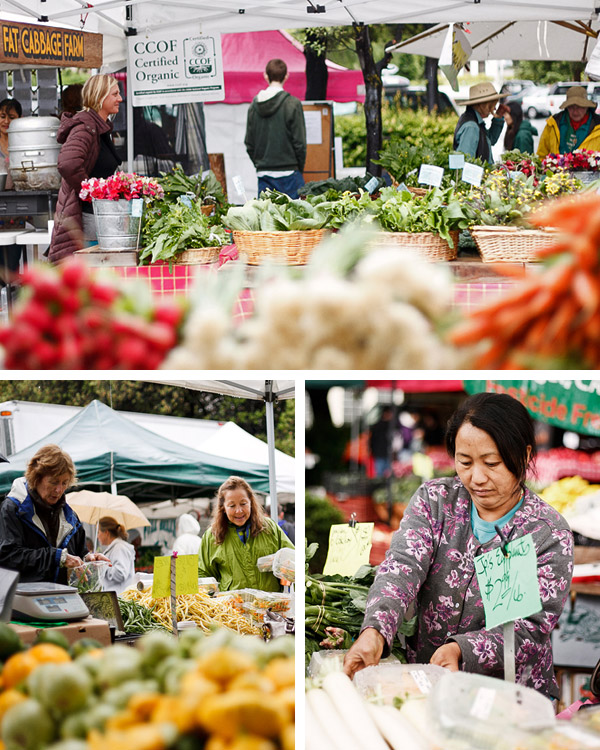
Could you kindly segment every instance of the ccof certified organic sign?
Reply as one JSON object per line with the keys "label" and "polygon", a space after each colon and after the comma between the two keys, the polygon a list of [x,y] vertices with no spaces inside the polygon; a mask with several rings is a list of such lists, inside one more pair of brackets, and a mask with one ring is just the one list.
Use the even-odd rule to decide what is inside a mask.
{"label": "ccof certified organic sign", "polygon": [[183,31],[132,36],[128,38],[130,62],[128,83],[132,91],[134,106],[202,101],[218,101],[225,97],[220,34],[191,36]]}

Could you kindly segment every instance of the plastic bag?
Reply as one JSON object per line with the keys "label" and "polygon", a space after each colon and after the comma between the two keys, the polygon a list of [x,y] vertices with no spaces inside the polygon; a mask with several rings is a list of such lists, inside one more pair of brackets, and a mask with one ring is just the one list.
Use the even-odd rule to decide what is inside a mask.
{"label": "plastic bag", "polygon": [[257,567],[260,572],[269,572],[273,570],[273,562],[275,557],[275,553],[268,555],[258,558],[257,563]]}
{"label": "plastic bag", "polygon": [[385,664],[381,662],[377,665],[368,667],[356,673],[354,680],[355,687],[364,698],[380,705],[389,705],[399,708],[405,700],[416,698],[424,698],[430,693],[433,687],[448,671],[442,667],[430,664],[403,664],[397,662]]}
{"label": "plastic bag", "polygon": [[101,570],[106,566],[111,564],[105,561],[91,561],[85,562],[80,566],[69,569],[69,585],[77,589],[79,593],[97,592],[102,591],[102,577]]}
{"label": "plastic bag", "polygon": [[291,582],[295,582],[295,550],[290,548],[282,548],[275,553],[272,566],[273,574],[278,578]]}

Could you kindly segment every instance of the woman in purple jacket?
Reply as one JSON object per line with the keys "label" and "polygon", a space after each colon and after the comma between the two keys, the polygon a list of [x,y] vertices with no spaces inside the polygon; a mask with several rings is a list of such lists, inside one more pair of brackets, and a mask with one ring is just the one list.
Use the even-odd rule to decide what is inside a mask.
{"label": "woman in purple jacket", "polygon": [[533,422],[524,406],[508,395],[483,393],[467,398],[447,423],[446,446],[455,463],[457,477],[426,481],[413,496],[370,591],[361,634],[345,657],[344,670],[350,675],[388,655],[398,629],[411,605],[416,606],[417,632],[406,641],[408,662],[437,664],[453,671],[462,670],[503,678],[503,626],[486,630],[483,604],[475,570],[475,558],[503,544],[495,530],[496,524],[511,541],[532,533],[536,552],[539,589],[543,610],[537,614],[515,621],[516,680],[552,697],[559,697],[553,669],[551,635],[568,597],[573,567],[573,538],[566,520],[525,486],[526,472],[536,453]]}
{"label": "woman in purple jacket", "polygon": [[91,177],[107,177],[114,173],[121,161],[114,147],[111,136],[112,125],[108,118],[117,114],[122,100],[118,83],[112,76],[102,74],[89,77],[82,91],[83,110],[76,113],[63,112],[56,140],[62,144],[58,159],[58,169],[62,178],[57,203],[54,228],[49,253],[49,260],[56,262],[95,242],[96,237],[92,204],[82,202],[79,198],[81,182]]}

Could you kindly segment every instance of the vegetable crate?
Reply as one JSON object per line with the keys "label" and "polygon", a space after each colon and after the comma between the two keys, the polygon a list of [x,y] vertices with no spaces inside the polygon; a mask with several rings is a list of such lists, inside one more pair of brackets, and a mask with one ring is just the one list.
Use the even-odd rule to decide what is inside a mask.
{"label": "vegetable crate", "polygon": [[404,247],[416,250],[425,259],[431,261],[448,261],[456,259],[457,255],[459,231],[451,231],[452,245],[438,234],[431,232],[414,233],[406,232],[379,232],[373,244],[387,246]]}
{"label": "vegetable crate", "polygon": [[556,243],[560,232],[552,229],[533,230],[507,226],[472,226],[470,231],[479,251],[483,262],[529,262],[537,260],[537,251]]}
{"label": "vegetable crate", "polygon": [[257,265],[269,260],[280,262],[290,265],[303,265],[307,263],[314,247],[322,240],[326,230],[319,229],[317,230],[301,230],[265,232],[261,231],[233,231],[233,237],[238,250],[246,256],[246,262],[251,265]]}

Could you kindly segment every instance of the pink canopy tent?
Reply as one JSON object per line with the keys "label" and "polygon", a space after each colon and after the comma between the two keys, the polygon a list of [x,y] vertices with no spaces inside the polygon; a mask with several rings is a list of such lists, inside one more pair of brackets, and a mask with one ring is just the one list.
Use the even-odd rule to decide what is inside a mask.
{"label": "pink canopy tent", "polygon": [[[289,77],[285,85],[287,91],[301,100],[305,97],[306,85],[304,47],[285,31],[263,31],[245,33],[225,34],[221,36],[225,87],[225,98],[221,103],[230,104],[249,103],[258,92],[267,86],[263,74],[267,63],[270,59],[279,58],[287,63]],[[327,60],[328,75],[327,100],[342,102],[364,102],[364,82],[361,70],[350,70]]]}

